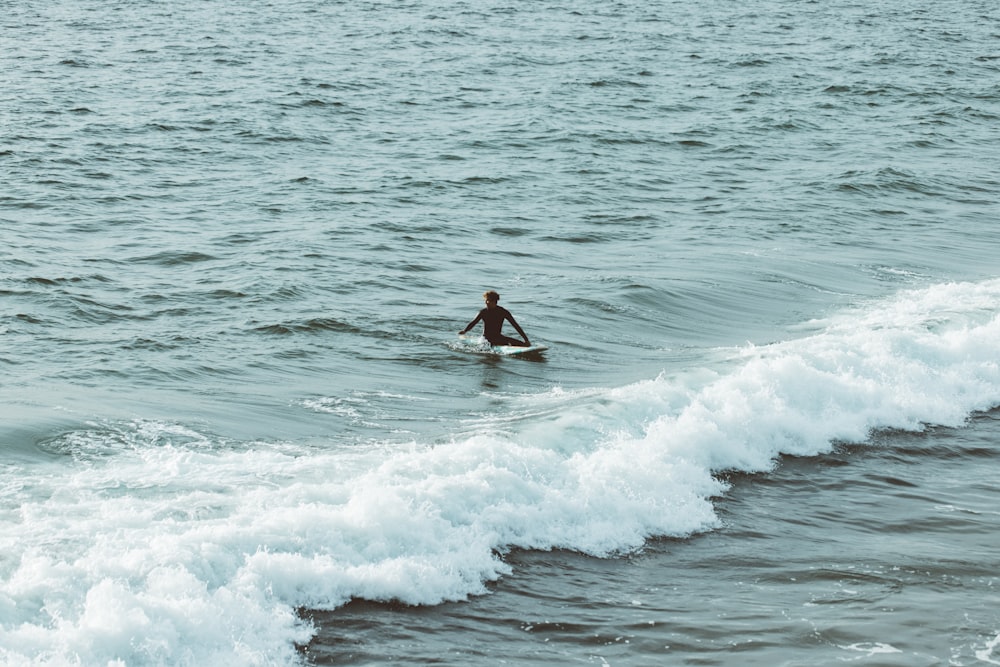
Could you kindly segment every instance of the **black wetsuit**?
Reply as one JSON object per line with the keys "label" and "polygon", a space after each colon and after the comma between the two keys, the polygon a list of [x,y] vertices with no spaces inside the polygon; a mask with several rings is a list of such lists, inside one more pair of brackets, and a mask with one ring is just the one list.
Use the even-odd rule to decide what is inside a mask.
{"label": "black wetsuit", "polygon": [[470,329],[482,319],[484,326],[484,337],[493,345],[514,345],[523,346],[526,342],[504,336],[501,332],[504,321],[509,320],[522,336],[527,337],[508,310],[497,305],[492,308],[483,308],[474,320],[466,327],[466,331]]}

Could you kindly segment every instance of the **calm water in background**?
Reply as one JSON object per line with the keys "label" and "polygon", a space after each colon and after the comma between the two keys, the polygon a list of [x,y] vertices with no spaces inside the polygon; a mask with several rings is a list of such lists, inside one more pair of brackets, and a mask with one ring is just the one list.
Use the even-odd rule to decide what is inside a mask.
{"label": "calm water in background", "polygon": [[[1000,394],[1000,269],[998,263],[1000,12],[991,2],[796,3],[440,3],[14,2],[0,19],[0,226],[0,525],[0,662],[11,664],[524,664],[971,664],[1000,662],[996,472]],[[454,338],[494,288],[534,340],[552,346],[542,359],[501,359],[462,352]]]}

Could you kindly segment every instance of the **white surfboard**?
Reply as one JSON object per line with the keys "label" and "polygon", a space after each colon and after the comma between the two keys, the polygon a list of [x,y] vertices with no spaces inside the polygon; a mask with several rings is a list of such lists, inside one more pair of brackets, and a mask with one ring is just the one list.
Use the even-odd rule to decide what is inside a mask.
{"label": "white surfboard", "polygon": [[548,349],[548,346],[541,344],[536,344],[529,346],[497,345],[491,345],[482,337],[460,336],[458,336],[464,350],[482,354],[494,354],[504,356],[516,356],[535,353],[536,354]]}
{"label": "white surfboard", "polygon": [[535,344],[530,346],[511,346],[507,345],[503,346],[490,346],[494,352],[494,353],[506,356],[513,356],[534,353],[538,353],[547,350],[548,346],[539,344]]}

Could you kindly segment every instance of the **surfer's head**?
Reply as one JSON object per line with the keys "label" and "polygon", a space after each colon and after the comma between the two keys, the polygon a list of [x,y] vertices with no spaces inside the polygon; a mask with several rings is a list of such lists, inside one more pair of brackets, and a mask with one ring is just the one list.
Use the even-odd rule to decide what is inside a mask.
{"label": "surfer's head", "polygon": [[500,295],[495,291],[491,290],[483,293],[484,300],[489,304],[495,304],[499,301]]}

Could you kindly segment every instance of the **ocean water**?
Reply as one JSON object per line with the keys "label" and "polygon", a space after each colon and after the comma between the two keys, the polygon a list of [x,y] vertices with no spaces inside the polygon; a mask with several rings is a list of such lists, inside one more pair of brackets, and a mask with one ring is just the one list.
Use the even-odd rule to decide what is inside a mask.
{"label": "ocean water", "polygon": [[[982,0],[611,2],[341,2],[9,0],[0,19],[0,664],[7,665],[806,665],[1000,665],[1000,100],[1000,5]],[[545,355],[511,359],[470,353],[456,338],[492,288]]]}

